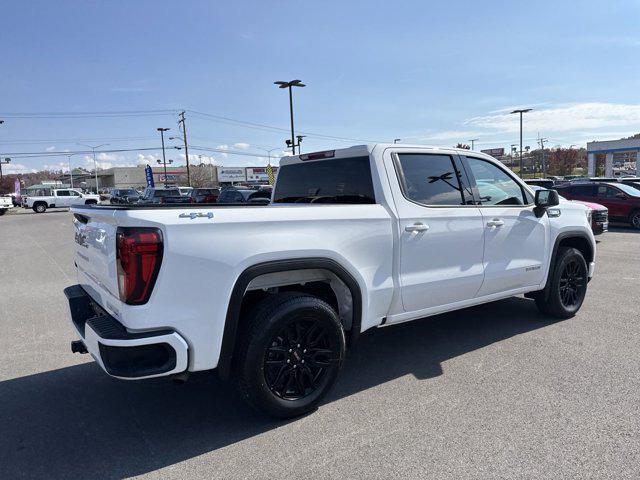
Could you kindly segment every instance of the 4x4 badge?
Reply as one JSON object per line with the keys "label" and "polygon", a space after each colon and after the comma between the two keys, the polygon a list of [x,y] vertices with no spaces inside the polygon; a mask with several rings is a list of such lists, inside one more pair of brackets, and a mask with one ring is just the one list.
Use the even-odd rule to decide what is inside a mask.
{"label": "4x4 badge", "polygon": [[178,218],[188,218],[192,219],[199,218],[207,218],[211,219],[214,216],[212,212],[203,213],[201,212],[193,212],[189,213],[181,213]]}

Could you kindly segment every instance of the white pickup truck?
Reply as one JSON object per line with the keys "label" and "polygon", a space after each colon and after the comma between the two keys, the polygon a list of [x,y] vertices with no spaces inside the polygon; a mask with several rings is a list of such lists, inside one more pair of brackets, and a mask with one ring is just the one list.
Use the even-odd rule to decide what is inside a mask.
{"label": "white pickup truck", "polygon": [[61,207],[69,207],[77,205],[94,205],[100,202],[100,195],[86,194],[74,189],[53,189],[50,195],[28,196],[24,202],[25,208],[31,208],[37,213],[44,213],[48,208]]}
{"label": "white pickup truck", "polygon": [[12,198],[9,196],[4,196],[0,195],[0,216],[1,216],[8,212],[8,210],[14,207]]}
{"label": "white pickup truck", "polygon": [[184,378],[189,372],[216,369],[223,378],[235,379],[244,398],[255,407],[276,417],[296,416],[315,408],[335,381],[349,347],[355,345],[361,332],[522,294],[534,300],[544,315],[568,319],[580,309],[593,271],[596,246],[585,206],[560,200],[554,190],[533,191],[493,157],[465,150],[379,144],[282,158],[270,205],[221,205],[103,206],[73,207],[78,284],[66,289],[72,320],[81,339],[72,342],[72,351],[91,354],[107,374],[124,379],[139,379],[169,375]]}

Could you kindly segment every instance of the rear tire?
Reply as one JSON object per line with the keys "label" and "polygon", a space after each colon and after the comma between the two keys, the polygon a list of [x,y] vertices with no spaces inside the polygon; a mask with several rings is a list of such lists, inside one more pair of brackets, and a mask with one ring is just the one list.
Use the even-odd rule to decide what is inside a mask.
{"label": "rear tire", "polygon": [[0,209],[0,216],[3,216],[6,212],[7,214],[8,209]]}
{"label": "rear tire", "polygon": [[43,213],[47,210],[47,206],[46,204],[42,202],[37,202],[39,203],[34,204],[33,209],[34,212],[39,213]]}
{"label": "rear tire", "polygon": [[634,229],[640,230],[640,210],[633,211],[629,218],[629,222]]}
{"label": "rear tire", "polygon": [[238,389],[243,399],[256,409],[269,415],[281,418],[295,417],[316,409],[318,405],[334,384],[345,355],[345,335],[338,316],[331,306],[319,298],[300,293],[287,292],[270,297],[264,300],[250,313],[242,333],[235,368]]}
{"label": "rear tire", "polygon": [[586,262],[581,252],[575,248],[565,247],[559,247],[554,268],[547,282],[547,288],[533,296],[537,306],[542,313],[558,318],[565,319],[573,317],[580,309],[585,297],[587,289],[588,270]]}

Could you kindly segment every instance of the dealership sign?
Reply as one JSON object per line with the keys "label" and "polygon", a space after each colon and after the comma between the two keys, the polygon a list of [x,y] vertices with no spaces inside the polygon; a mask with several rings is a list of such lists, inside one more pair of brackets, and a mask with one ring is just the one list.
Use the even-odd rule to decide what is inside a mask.
{"label": "dealership sign", "polygon": [[[246,180],[249,181],[268,182],[269,179],[266,167],[247,167],[246,170]],[[274,175],[277,173],[278,167],[272,167]]]}
{"label": "dealership sign", "polygon": [[237,182],[246,180],[245,172],[245,168],[218,168],[218,180],[221,182]]}
{"label": "dealership sign", "polygon": [[489,155],[496,158],[503,157],[504,155],[504,148],[491,148],[493,149],[489,149],[481,150],[481,152]]}

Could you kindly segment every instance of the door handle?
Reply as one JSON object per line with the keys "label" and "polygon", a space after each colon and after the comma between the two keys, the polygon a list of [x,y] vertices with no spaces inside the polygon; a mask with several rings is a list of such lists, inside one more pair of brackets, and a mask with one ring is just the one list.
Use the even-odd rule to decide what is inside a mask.
{"label": "door handle", "polygon": [[424,232],[428,230],[429,230],[429,226],[425,224],[418,222],[412,225],[408,226],[405,227],[405,231],[410,233],[419,232]]}
{"label": "door handle", "polygon": [[498,218],[495,218],[487,222],[487,226],[492,227],[500,227],[504,225],[504,221]]}

